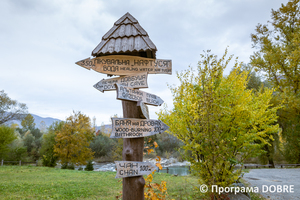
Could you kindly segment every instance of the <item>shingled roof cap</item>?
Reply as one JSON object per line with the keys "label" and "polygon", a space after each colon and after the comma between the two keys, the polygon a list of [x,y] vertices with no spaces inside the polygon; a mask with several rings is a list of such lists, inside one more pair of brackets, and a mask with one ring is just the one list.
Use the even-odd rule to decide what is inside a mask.
{"label": "shingled roof cap", "polygon": [[114,23],[114,25],[102,38],[102,40],[92,52],[92,56],[120,55],[135,55],[145,57],[155,58],[157,49],[153,42],[150,39],[147,32],[143,29],[135,18],[131,14],[127,12],[127,13]]}

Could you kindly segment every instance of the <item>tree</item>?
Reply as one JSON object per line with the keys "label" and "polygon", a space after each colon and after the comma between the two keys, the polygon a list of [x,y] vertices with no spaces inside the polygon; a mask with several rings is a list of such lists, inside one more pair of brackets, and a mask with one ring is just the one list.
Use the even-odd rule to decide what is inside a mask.
{"label": "tree", "polygon": [[5,94],[3,89],[1,92],[0,90],[0,125],[13,120],[22,120],[27,112],[27,109],[26,104],[20,103],[19,104],[16,100],[12,100],[12,99],[8,97],[6,93]]}
{"label": "tree", "polygon": [[90,147],[95,154],[94,155],[94,156],[99,158],[111,154],[113,146],[114,146],[114,140],[113,140],[107,136],[103,133],[100,132],[90,144]]}
{"label": "tree", "polygon": [[24,146],[27,148],[27,152],[29,156],[30,156],[32,160],[38,160],[40,156],[39,152],[40,146],[41,148],[42,137],[40,137],[44,134],[37,128],[35,128],[34,118],[31,114],[27,114],[25,118],[21,121],[22,128],[17,128],[16,130],[19,132],[22,137],[24,142]]}
{"label": "tree", "polygon": [[26,130],[31,130],[35,129],[35,125],[33,116],[30,114],[26,115],[26,117],[22,120],[21,124],[23,129]]}
{"label": "tree", "polygon": [[54,152],[54,147],[56,143],[55,140],[56,133],[58,133],[62,128],[64,124],[64,122],[63,121],[57,122],[59,121],[55,121],[52,125],[50,125],[48,129],[48,133],[43,135],[42,145],[40,150],[40,154],[42,158],[43,165],[46,166],[51,167],[55,167],[58,159]]}
{"label": "tree", "polygon": [[2,157],[6,154],[5,153],[9,151],[8,145],[14,141],[17,137],[15,135],[14,129],[10,127],[2,125],[0,127],[0,158],[4,158]]}
{"label": "tree", "polygon": [[73,112],[73,115],[67,118],[65,123],[61,129],[54,134],[56,134],[55,139],[56,145],[55,143],[54,150],[55,154],[59,157],[61,163],[66,165],[71,164],[79,165],[82,164],[86,164],[86,160],[92,160],[94,154],[89,147],[90,143],[94,136],[94,130],[91,125],[90,118],[80,112]]}
{"label": "tree", "polygon": [[282,4],[278,11],[272,9],[271,14],[272,20],[266,25],[258,24],[256,28],[256,33],[251,35],[253,44],[258,50],[251,57],[251,64],[258,70],[264,72],[270,83],[277,88],[276,93],[277,99],[273,102],[281,102],[283,99],[285,103],[285,107],[279,111],[279,123],[283,130],[282,135],[285,142],[285,146],[286,152],[295,152],[291,155],[286,157],[292,162],[300,162],[300,132],[298,127],[300,123],[300,13],[299,0],[290,0],[286,5]]}
{"label": "tree", "polygon": [[[276,153],[277,157],[278,155],[282,154],[280,147],[281,145],[279,132],[272,132],[274,133],[269,133],[272,137],[267,136],[265,139],[269,142],[262,147],[262,148],[265,152],[266,153],[259,155],[259,159],[262,164],[270,164],[272,168],[275,168],[274,157]],[[271,88],[268,82],[267,81],[263,82],[261,79],[261,75],[260,77],[253,69],[253,65],[252,67],[250,64],[242,64],[241,70],[240,73],[245,71],[248,75],[247,76],[247,82],[246,89],[251,90],[255,93],[263,91],[266,88],[264,87]],[[271,101],[272,103],[274,100],[274,95]],[[260,140],[256,142],[260,143]]]}
{"label": "tree", "polygon": [[27,157],[28,159],[27,149],[24,145],[24,143],[23,139],[22,139],[20,134],[16,131],[15,130],[15,134],[17,138],[13,142],[8,145],[9,149],[9,151],[6,155],[4,159],[7,160],[12,160],[17,161],[21,160],[24,161],[28,161]]}
{"label": "tree", "polygon": [[[225,78],[222,73],[232,58],[232,55],[226,60],[227,50],[221,59],[209,54],[201,55],[202,59],[198,64],[197,73],[190,68],[176,75],[181,83],[178,87],[170,87],[174,97],[173,102],[174,108],[169,111],[166,107],[158,113],[160,119],[170,127],[168,131],[186,144],[182,147],[187,151],[192,152],[192,156],[185,158],[191,162],[191,168],[195,171],[197,176],[209,186],[214,185],[225,187],[236,181],[241,173],[241,170],[235,170],[236,164],[241,163],[242,164],[245,159],[262,153],[261,147],[267,143],[266,138],[270,133],[279,131],[279,126],[275,124],[277,118],[276,113],[278,106],[270,108],[270,101],[272,97],[273,89],[266,89],[262,92],[253,93],[251,90],[246,90],[247,80],[247,73],[240,71],[240,63],[236,62],[234,66],[234,70]],[[261,140],[261,145],[254,141]]]}

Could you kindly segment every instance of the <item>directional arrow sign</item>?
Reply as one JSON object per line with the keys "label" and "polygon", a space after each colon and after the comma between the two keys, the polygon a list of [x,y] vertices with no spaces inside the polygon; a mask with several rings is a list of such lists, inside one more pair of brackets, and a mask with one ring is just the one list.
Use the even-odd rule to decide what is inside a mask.
{"label": "directional arrow sign", "polygon": [[121,100],[134,101],[141,101],[145,103],[146,104],[157,106],[160,106],[164,101],[159,97],[153,94],[152,94],[139,90],[124,86],[120,85],[121,84],[116,84],[117,92],[117,99]]}
{"label": "directional arrow sign", "polygon": [[141,118],[145,119],[149,119],[149,111],[147,106],[141,101],[140,100],[137,104],[138,107],[141,113],[142,113]]}
{"label": "directional arrow sign", "polygon": [[147,72],[150,74],[172,74],[172,61],[170,60],[156,59],[140,57],[136,56],[118,55],[111,55],[109,56],[104,56],[93,58],[94,59],[87,58],[83,60],[76,62],[76,64],[87,69],[92,69],[98,72],[111,75],[132,75],[141,72]]}
{"label": "directional arrow sign", "polygon": [[145,162],[127,161],[115,161],[115,162],[117,169],[117,174],[115,178],[121,178],[137,176],[148,175],[158,168],[152,163],[150,162]]}
{"label": "directional arrow sign", "polygon": [[133,138],[150,136],[159,133],[166,131],[169,127],[161,121],[160,120],[146,119],[126,118],[112,118],[112,132],[110,138]]}
{"label": "directional arrow sign", "polygon": [[108,79],[104,79],[95,84],[93,87],[97,89],[102,92],[112,90],[116,90],[115,84],[117,83],[121,85],[126,86],[133,88],[148,88],[147,79],[147,72],[141,72],[143,73],[138,73],[134,75],[124,76]]}

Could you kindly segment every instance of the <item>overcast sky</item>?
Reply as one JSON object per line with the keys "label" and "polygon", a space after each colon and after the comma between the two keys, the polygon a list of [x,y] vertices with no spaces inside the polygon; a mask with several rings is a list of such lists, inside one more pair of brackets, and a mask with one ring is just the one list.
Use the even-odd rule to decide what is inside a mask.
{"label": "overcast sky", "polygon": [[[116,100],[116,91],[101,93],[92,86],[107,75],[92,71],[88,71],[74,63],[91,56],[91,52],[99,43],[103,35],[112,27],[114,23],[127,12],[137,19],[142,27],[148,32],[150,38],[157,47],[157,59],[171,59],[173,66],[173,75],[155,74],[148,75],[148,89],[142,90],[158,95],[167,103],[168,107],[172,107],[172,96],[167,84],[178,85],[175,71],[182,71],[190,65],[196,67],[203,50],[211,49],[211,53],[222,56],[227,46],[229,46],[229,53],[239,57],[239,61],[249,63],[249,57],[255,49],[251,48],[250,34],[254,32],[255,27],[259,22],[264,24],[270,19],[271,9],[277,10],[282,3],[286,4],[289,0],[142,0],[111,0],[107,1],[103,0],[0,0],[0,27],[0,90],[4,90],[11,98],[26,104],[29,112],[44,117],[51,117],[64,120],[71,115],[73,110],[82,112],[92,118],[96,117],[98,125],[110,123],[110,117],[115,114],[122,116],[121,100]],[[161,107],[149,106],[150,118],[157,119],[156,113]],[[231,69],[226,69],[227,74]]]}

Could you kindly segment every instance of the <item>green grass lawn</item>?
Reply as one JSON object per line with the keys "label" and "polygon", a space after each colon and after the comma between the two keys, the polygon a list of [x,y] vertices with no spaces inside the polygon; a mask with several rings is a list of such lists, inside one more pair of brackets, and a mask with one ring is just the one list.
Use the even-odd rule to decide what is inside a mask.
{"label": "green grass lawn", "polygon": [[[0,200],[11,199],[102,199],[116,199],[115,197],[119,195],[122,190],[122,179],[115,179],[116,172],[91,172],[71,170],[65,170],[54,168],[27,166],[0,166]],[[191,176],[175,176],[163,173],[155,173],[153,181],[159,183],[163,180],[167,182],[167,185],[169,197],[168,199],[201,199],[202,195],[199,191],[199,185],[196,178]]]}

